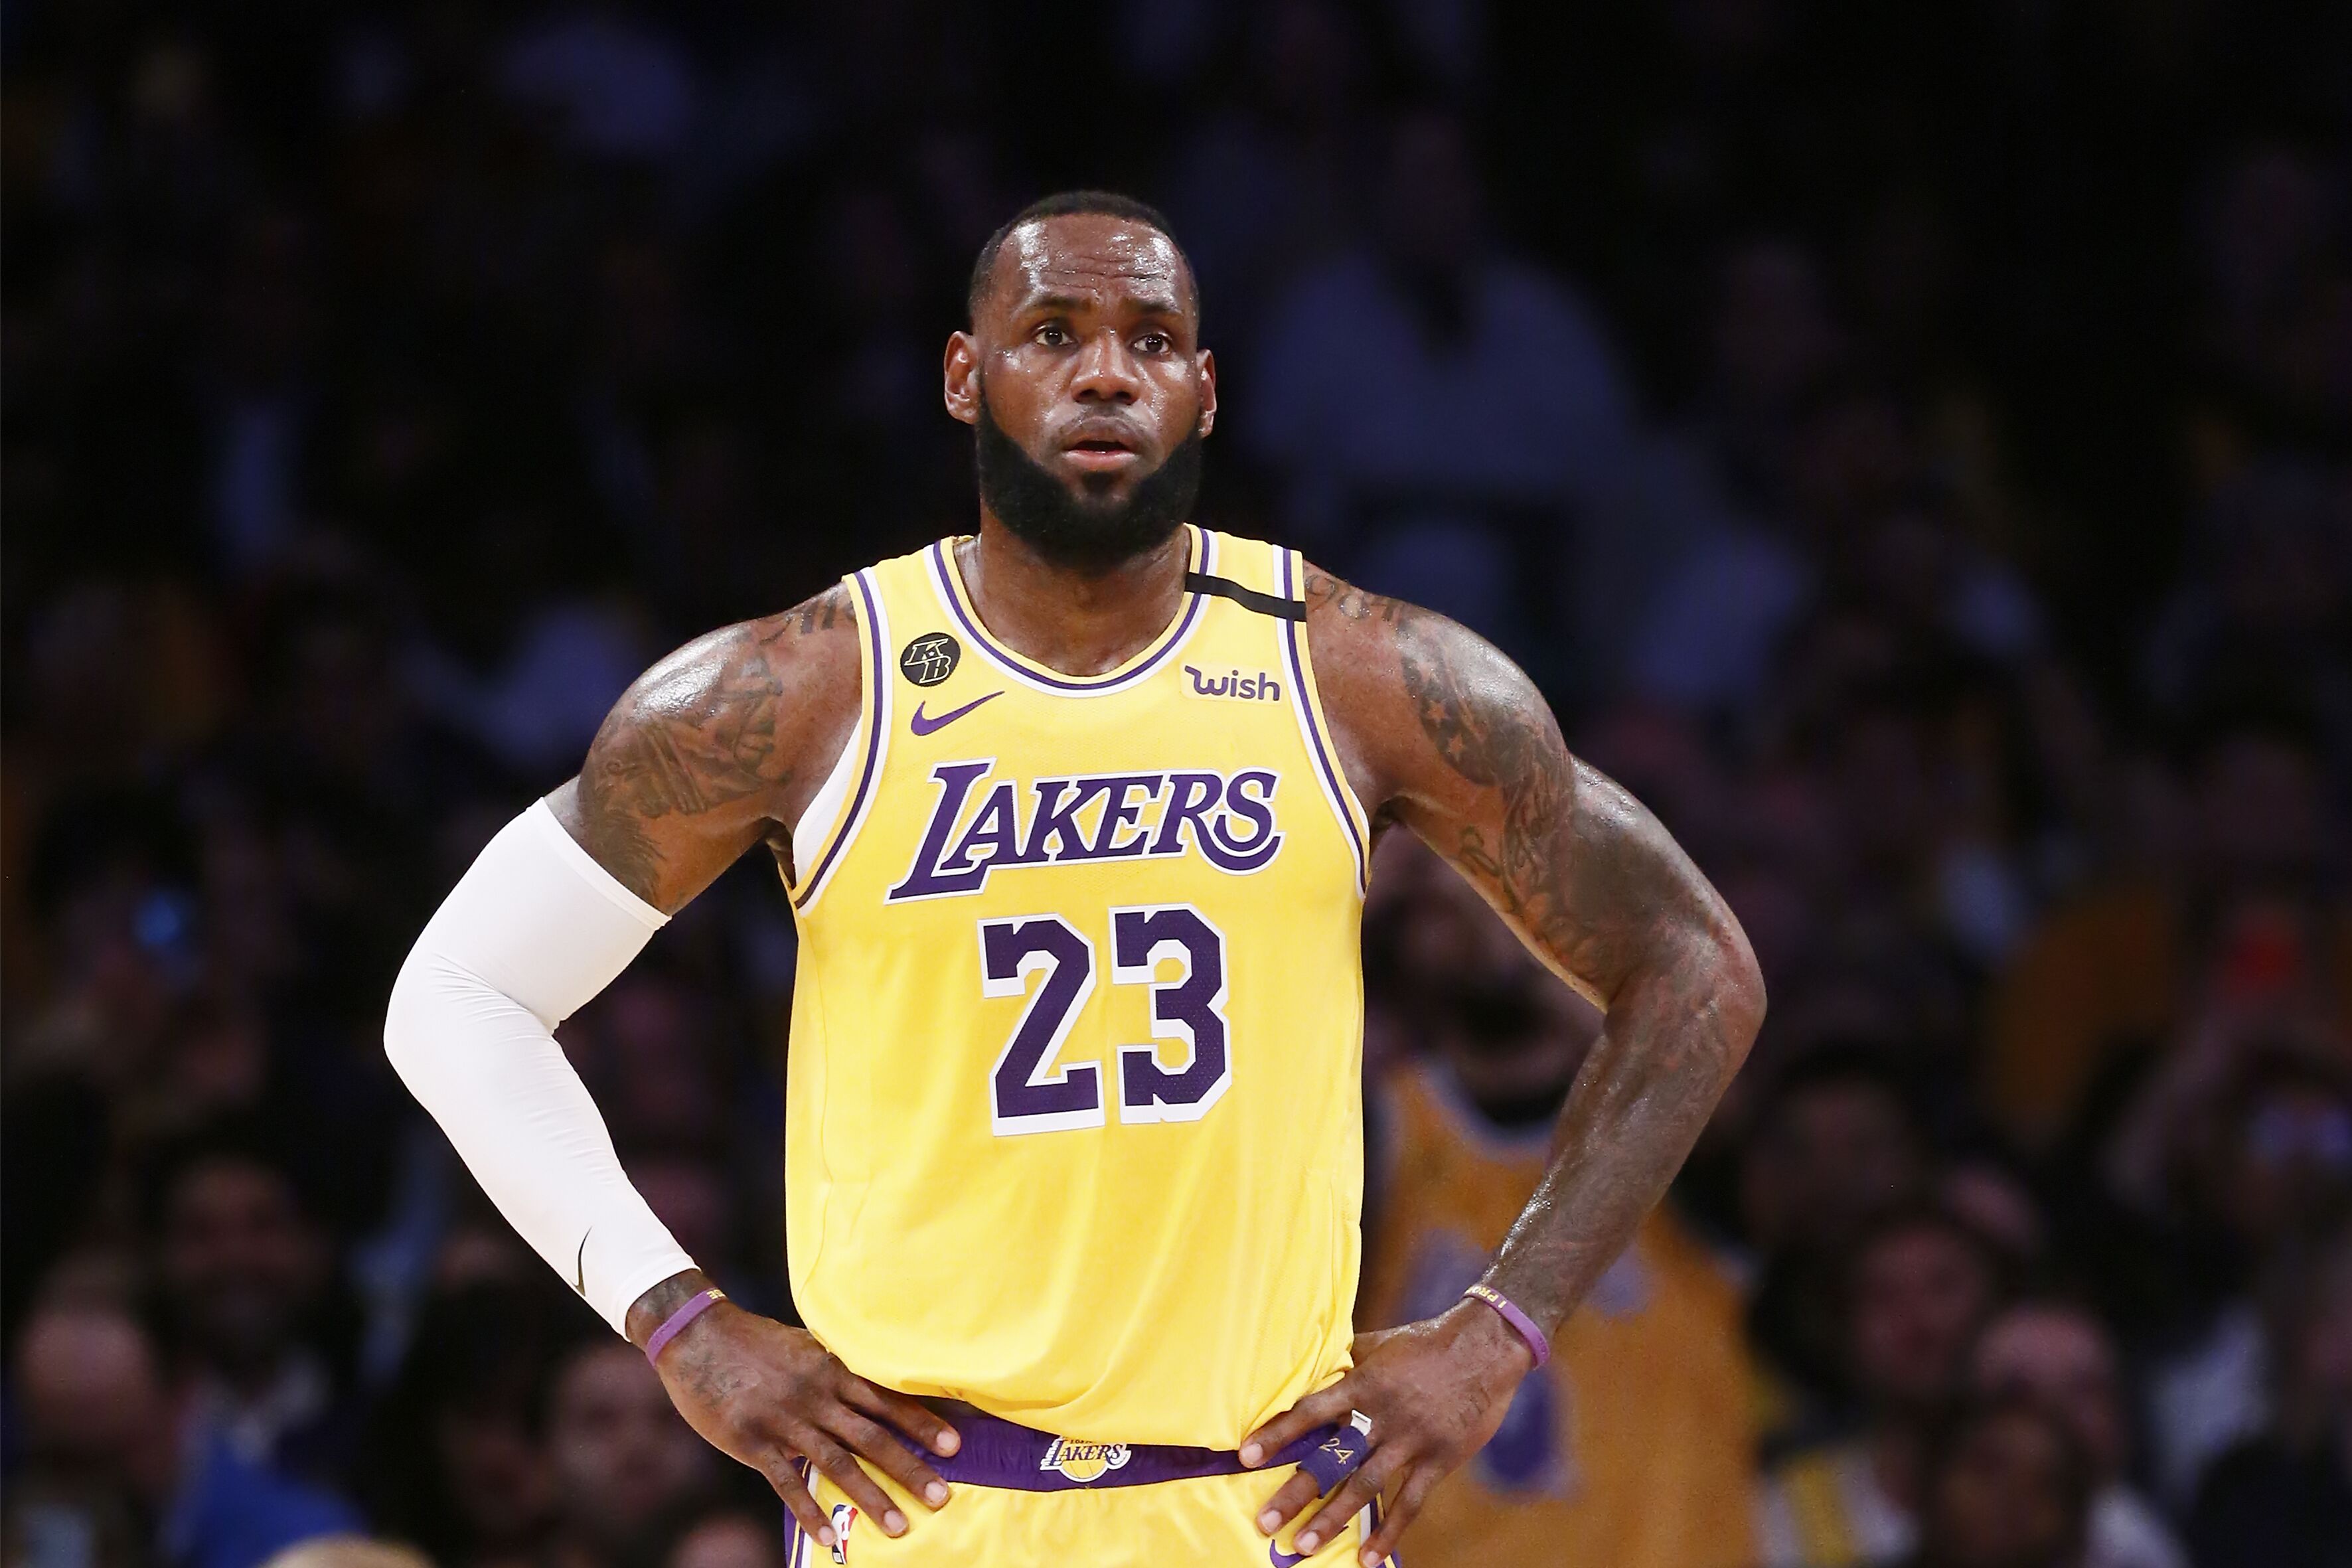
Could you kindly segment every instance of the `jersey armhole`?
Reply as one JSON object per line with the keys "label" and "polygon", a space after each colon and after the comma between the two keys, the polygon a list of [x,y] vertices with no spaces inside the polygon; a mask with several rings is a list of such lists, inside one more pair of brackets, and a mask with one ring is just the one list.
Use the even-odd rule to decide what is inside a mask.
{"label": "jersey armhole", "polygon": [[[1278,622],[1284,658],[1298,698],[1297,710],[1301,732],[1319,789],[1340,824],[1356,867],[1358,893],[1361,897],[1369,887],[1370,831],[1369,816],[1347,779],[1332,740],[1333,733],[1316,686],[1305,621],[1284,619]],[[1304,595],[1304,562],[1297,551],[1285,548],[1277,551],[1277,579],[1282,597],[1300,601]]]}
{"label": "jersey armhole", "polygon": [[793,863],[798,880],[786,882],[795,911],[805,914],[815,902],[859,829],[873,801],[889,733],[892,697],[883,656],[889,636],[879,596],[866,570],[845,577],[861,637],[859,718],[826,778],[792,830]]}

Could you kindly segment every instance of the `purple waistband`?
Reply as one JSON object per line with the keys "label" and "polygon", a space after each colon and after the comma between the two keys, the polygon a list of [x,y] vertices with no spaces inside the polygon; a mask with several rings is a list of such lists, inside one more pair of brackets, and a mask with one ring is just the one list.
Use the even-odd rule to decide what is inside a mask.
{"label": "purple waistband", "polygon": [[[1040,1492],[1142,1485],[1242,1473],[1245,1468],[1235,1451],[1172,1445],[1078,1443],[971,1410],[949,1417],[961,1442],[955,1455],[940,1458],[901,1436],[950,1483]],[[1370,1446],[1361,1434],[1346,1426],[1319,1428],[1292,1442],[1257,1468],[1271,1471],[1286,1465],[1299,1464],[1322,1481],[1326,1491],[1359,1464]]]}

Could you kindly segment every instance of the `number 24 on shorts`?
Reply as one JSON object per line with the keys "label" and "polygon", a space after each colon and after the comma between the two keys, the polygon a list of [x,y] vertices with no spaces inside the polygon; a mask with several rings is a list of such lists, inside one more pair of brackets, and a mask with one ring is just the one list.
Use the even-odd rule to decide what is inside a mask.
{"label": "number 24 on shorts", "polygon": [[[1223,936],[1199,910],[1187,903],[1111,910],[1112,984],[1150,986],[1152,1037],[1186,1044],[1189,1058],[1181,1067],[1163,1067],[1153,1044],[1122,1045],[1118,1049],[1118,1116],[1126,1123],[1198,1121],[1212,1108],[1231,1082]],[[979,928],[983,994],[991,997],[1030,997],[992,1071],[992,1128],[998,1136],[1103,1126],[1106,1119],[1098,1063],[1058,1064],[1059,1050],[1097,983],[1094,942],[1062,916],[1047,914],[982,921]],[[1165,984],[1157,977],[1163,962],[1181,963],[1181,974]],[[1042,977],[1031,991],[1032,973]]]}

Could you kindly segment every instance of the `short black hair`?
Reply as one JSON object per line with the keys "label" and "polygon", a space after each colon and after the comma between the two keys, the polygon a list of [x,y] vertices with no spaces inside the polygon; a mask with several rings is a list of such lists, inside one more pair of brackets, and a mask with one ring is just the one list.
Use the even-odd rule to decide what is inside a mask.
{"label": "short black hair", "polygon": [[1153,205],[1119,193],[1097,189],[1079,189],[1053,194],[1030,203],[992,233],[978,252],[968,287],[967,302],[968,318],[975,320],[989,286],[995,262],[1005,240],[1018,228],[1034,221],[1066,216],[1098,215],[1121,218],[1150,227],[1168,239],[1184,261],[1187,286],[1196,315],[1200,302],[1191,264],[1167,217]]}

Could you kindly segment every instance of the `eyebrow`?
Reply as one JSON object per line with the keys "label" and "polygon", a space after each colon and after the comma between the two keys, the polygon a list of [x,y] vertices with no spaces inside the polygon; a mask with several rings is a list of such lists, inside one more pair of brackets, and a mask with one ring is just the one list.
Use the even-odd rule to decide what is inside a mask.
{"label": "eyebrow", "polygon": [[[1010,314],[1016,320],[1035,315],[1074,314],[1095,307],[1097,301],[1086,297],[1066,294],[1045,294],[1033,297],[1019,303]],[[1153,299],[1129,295],[1127,301],[1140,317],[1179,321],[1185,316],[1185,306],[1181,299]]]}

